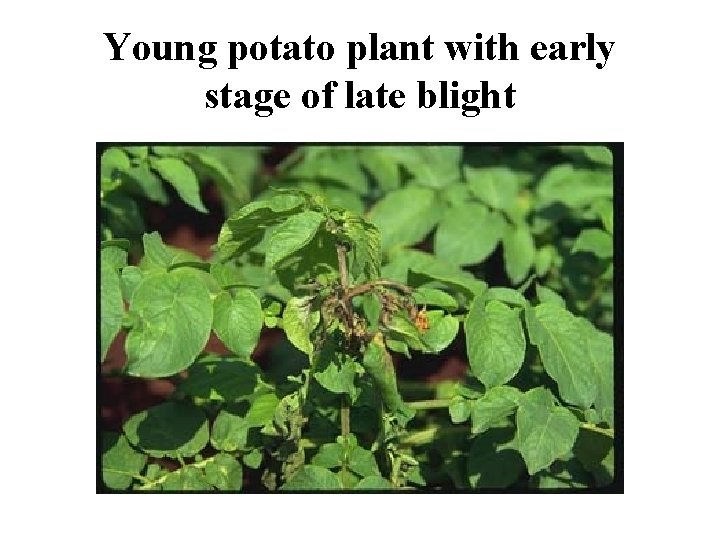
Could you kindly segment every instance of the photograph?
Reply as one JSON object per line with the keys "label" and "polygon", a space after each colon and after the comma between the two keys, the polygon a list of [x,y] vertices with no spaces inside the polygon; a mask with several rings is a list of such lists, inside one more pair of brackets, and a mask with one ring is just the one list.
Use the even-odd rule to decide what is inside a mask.
{"label": "photograph", "polygon": [[623,493],[622,237],[623,143],[118,143],[96,143],[97,312],[97,492],[366,493]]}

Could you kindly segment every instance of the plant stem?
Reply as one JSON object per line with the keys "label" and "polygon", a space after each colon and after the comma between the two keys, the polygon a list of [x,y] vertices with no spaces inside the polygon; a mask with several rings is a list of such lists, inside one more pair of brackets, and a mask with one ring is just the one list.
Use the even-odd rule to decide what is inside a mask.
{"label": "plant stem", "polygon": [[610,438],[614,438],[614,429],[610,428],[603,428],[591,423],[584,423],[580,425],[580,427],[587,430],[602,434]]}
{"label": "plant stem", "polygon": [[435,409],[440,409],[449,407],[450,400],[446,399],[436,399],[432,400],[425,400],[421,401],[409,402],[406,404],[411,408],[416,410]]}

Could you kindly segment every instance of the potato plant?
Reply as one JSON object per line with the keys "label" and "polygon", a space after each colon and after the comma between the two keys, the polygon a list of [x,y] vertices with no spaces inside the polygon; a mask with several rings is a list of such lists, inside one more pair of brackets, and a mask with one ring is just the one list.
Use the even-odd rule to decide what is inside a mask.
{"label": "potato plant", "polygon": [[[176,387],[170,399],[127,418],[120,433],[101,432],[101,477],[103,490],[212,490],[448,490],[594,488],[611,485],[614,479],[613,206],[612,154],[604,147],[362,147],[298,147],[280,162],[271,181],[247,182],[246,204],[230,203],[210,261],[164,243],[157,232],[141,235],[142,255],[133,265],[129,242],[115,226],[104,228],[100,245],[100,361],[122,333],[127,361],[122,369],[107,376],[172,380]],[[106,149],[102,161],[101,188],[123,192],[128,171],[138,167],[159,171],[157,160],[170,159],[210,167],[197,147],[152,150]],[[397,371],[404,364],[424,362],[457,350],[468,360],[465,378],[434,383],[401,379]],[[270,332],[282,337],[272,348],[270,366],[254,361],[259,341]],[[206,353],[211,333],[222,342],[230,354]],[[170,173],[162,178],[184,196]],[[233,184],[233,175],[226,171],[224,185]]]}

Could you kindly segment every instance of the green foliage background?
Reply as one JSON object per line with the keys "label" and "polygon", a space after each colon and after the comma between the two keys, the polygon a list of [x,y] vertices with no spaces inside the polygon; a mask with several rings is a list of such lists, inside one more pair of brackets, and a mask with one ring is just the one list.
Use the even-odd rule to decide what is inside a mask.
{"label": "green foliage background", "polygon": [[[124,377],[171,378],[178,386],[171,400],[128,418],[121,433],[103,433],[102,478],[108,489],[240,490],[247,470],[262,480],[249,489],[529,489],[603,487],[614,479],[613,245],[614,223],[612,153],[603,146],[302,146],[286,151],[255,147],[115,147],[104,150],[100,160],[100,360],[122,328],[126,331]],[[226,218],[210,261],[163,243],[159,234],[147,232],[143,214],[148,205],[164,205],[175,195],[197,212],[208,212],[200,193],[210,183],[220,194]],[[387,314],[384,306],[393,295],[381,286],[352,298],[365,332],[382,334],[383,342],[362,342],[354,355],[336,337],[361,330],[327,325],[334,317],[324,309],[339,285],[337,243],[347,246],[350,286],[389,280],[412,287],[409,303],[426,307],[430,329],[421,332],[413,323],[412,312]],[[400,362],[416,362],[451,350],[463,352],[470,366],[465,380],[434,385],[397,379],[387,362],[392,351]],[[251,356],[264,328],[282,328],[286,339],[273,349],[271,369],[261,370]],[[225,357],[203,353],[212,331],[233,354]],[[340,402],[349,400],[352,436],[340,437]]]}

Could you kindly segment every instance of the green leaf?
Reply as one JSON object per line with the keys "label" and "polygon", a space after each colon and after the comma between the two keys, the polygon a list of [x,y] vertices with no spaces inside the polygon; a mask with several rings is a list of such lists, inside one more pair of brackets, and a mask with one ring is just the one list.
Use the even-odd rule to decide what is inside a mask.
{"label": "green leaf", "polygon": [[581,319],[577,319],[584,331],[587,342],[588,354],[590,361],[595,367],[598,377],[598,392],[594,404],[602,419],[612,427],[614,423],[614,346],[612,336],[598,330],[588,321]]}
{"label": "green leaf", "polygon": [[555,304],[541,304],[535,307],[526,308],[525,315],[530,341],[538,347],[544,368],[548,374],[557,382],[560,395],[565,402],[588,409],[597,395],[597,376],[595,367],[588,357],[588,350],[585,333],[581,324],[570,312]]}
{"label": "green leaf", "polygon": [[289,177],[296,178],[333,180],[360,194],[365,194],[368,190],[368,181],[360,166],[359,157],[357,149],[352,147],[306,147],[299,150],[304,154],[303,159],[286,173]]}
{"label": "green leaf", "polygon": [[365,477],[380,476],[380,472],[375,457],[371,451],[360,446],[354,445],[349,450],[348,466],[351,471],[357,474],[361,477]]}
{"label": "green leaf", "polygon": [[222,292],[215,297],[214,304],[213,329],[222,342],[233,352],[242,356],[249,356],[254,350],[259,338],[263,323],[263,312],[258,297],[248,289],[240,289],[235,292],[234,298],[229,292]]}
{"label": "green leaf", "polygon": [[235,452],[244,449],[247,443],[248,431],[250,427],[247,421],[236,407],[231,407],[220,411],[213,424],[210,439],[212,446],[218,450],[228,452]]}
{"label": "green leaf", "polygon": [[140,283],[144,279],[144,275],[141,269],[135,266],[127,266],[121,271],[120,281],[123,299],[129,303],[135,290]]}
{"label": "green leaf", "polygon": [[353,244],[352,254],[353,256],[352,272],[354,277],[360,277],[362,271],[367,279],[372,280],[379,278],[380,274],[381,253],[380,248],[380,234],[378,229],[373,225],[361,219],[354,216],[347,216],[345,224],[345,229]]}
{"label": "green leaf", "polygon": [[396,313],[389,322],[388,326],[388,330],[390,330],[390,337],[404,342],[411,348],[418,350],[423,350],[425,347],[419,330],[403,313]]}
{"label": "green leaf", "polygon": [[436,306],[449,311],[453,311],[458,308],[458,304],[455,298],[447,293],[441,290],[428,287],[421,287],[413,291],[412,295],[417,305],[422,306]]}
{"label": "green leaf", "polygon": [[429,329],[425,332],[421,334],[421,339],[428,352],[434,353],[438,353],[448,347],[454,341],[459,329],[459,323],[458,319],[450,315],[446,315],[441,311],[429,311],[427,314],[429,325]]}
{"label": "green leaf", "polygon": [[575,169],[572,165],[563,164],[554,167],[547,171],[539,183],[537,190],[540,205],[547,205],[554,202],[559,202],[571,208],[582,208],[600,199],[612,198],[613,194],[612,173],[608,171],[597,171],[581,169]]}
{"label": "green leaf", "polygon": [[253,449],[248,453],[243,455],[242,459],[244,464],[248,467],[252,469],[258,469],[262,463],[263,457],[263,452],[258,449]]}
{"label": "green leaf", "polygon": [[414,186],[391,192],[384,197],[370,210],[369,219],[380,229],[382,249],[387,252],[399,247],[408,246],[418,243],[425,238],[436,225],[440,217],[440,210],[437,204],[436,192],[431,189]]}
{"label": "green leaf", "polygon": [[434,241],[435,252],[438,257],[446,261],[460,266],[477,264],[485,260],[495,250],[507,227],[506,220],[497,212],[488,212],[483,205],[476,203],[467,204],[447,210],[436,231]]}
{"label": "green leaf", "polygon": [[536,285],[536,292],[539,302],[549,304],[553,304],[565,309],[565,300],[557,293],[551,289],[543,286],[538,283]]}
{"label": "green leaf", "polygon": [[242,489],[243,474],[242,467],[238,461],[228,454],[220,453],[212,458],[205,468],[205,475],[208,482],[218,489],[227,491],[230,490],[236,491]]}
{"label": "green leaf", "polygon": [[270,422],[274,417],[276,410],[280,401],[275,394],[270,393],[260,396],[252,402],[246,417],[247,424],[251,427],[260,427]]}
{"label": "green leaf", "polygon": [[139,208],[135,200],[125,195],[116,192],[112,192],[101,199],[102,219],[102,224],[108,226],[115,237],[132,238],[140,234],[144,231],[145,225]]}
{"label": "green leaf", "polygon": [[152,166],[162,178],[174,187],[181,199],[189,205],[199,211],[205,213],[209,212],[200,198],[199,185],[198,180],[192,168],[180,159],[173,157],[161,157],[152,161]]}
{"label": "green leaf", "polygon": [[528,226],[522,225],[508,231],[503,238],[503,250],[505,266],[508,276],[513,284],[520,283],[527,275],[534,262],[535,250],[533,238]]}
{"label": "green leaf", "polygon": [[320,315],[318,311],[311,311],[312,297],[293,297],[286,304],[283,314],[283,327],[288,339],[295,347],[309,356],[311,355],[314,349],[310,337],[310,335],[319,322]]}
{"label": "green leaf", "polygon": [[207,444],[209,440],[209,431],[207,419],[202,409],[187,403],[168,401],[134,415],[125,423],[123,429],[130,443],[140,448],[153,457],[170,457],[174,458],[178,456],[189,457],[199,453]]}
{"label": "green leaf", "polygon": [[211,298],[205,284],[184,268],[168,274],[152,275],[141,281],[133,295],[129,312],[139,320],[130,331],[126,341],[126,351],[128,355],[127,369],[129,374],[142,377],[162,377],[175,374],[187,368],[204,348],[208,340],[213,319]]}
{"label": "green leaf", "polygon": [[228,218],[223,225],[219,234],[217,246],[219,260],[225,261],[246,251],[261,241],[264,235],[265,229],[281,222],[286,218],[302,211],[306,198],[296,193],[281,193],[266,199],[252,202],[244,206]]}
{"label": "green leaf", "polygon": [[573,245],[572,252],[588,252],[592,253],[601,259],[610,258],[613,256],[613,237],[606,232],[599,229],[584,229],[580,234]]}
{"label": "green leaf", "polygon": [[492,427],[497,422],[509,416],[515,412],[521,393],[515,387],[499,386],[490,389],[480,398],[473,401],[470,411],[472,426],[472,433],[475,434],[483,433]]}
{"label": "green leaf", "polygon": [[352,489],[359,490],[393,490],[394,488],[392,484],[387,480],[380,476],[369,476],[359,481]]}
{"label": "green leaf", "polygon": [[337,476],[330,471],[321,467],[314,465],[304,465],[279,489],[282,491],[292,491],[296,490],[300,491],[323,490],[341,490],[342,486]]}
{"label": "green leaf", "polygon": [[469,451],[467,459],[467,473],[470,486],[476,489],[486,488],[490,489],[507,488],[517,481],[524,469],[523,460],[516,450],[502,446],[508,436],[505,430],[496,429],[485,433],[474,439]]}
{"label": "green leaf", "polygon": [[493,208],[500,210],[508,210],[514,205],[519,189],[519,180],[517,174],[510,169],[503,167],[496,167],[477,169],[466,167],[465,172],[466,180],[473,194],[484,203]]}
{"label": "green leaf", "polygon": [[273,269],[279,262],[293,254],[311,242],[317,233],[320,226],[325,220],[325,216],[319,212],[307,211],[290,217],[284,222],[279,225],[270,238],[266,252],[266,266]]}
{"label": "green leaf", "polygon": [[332,469],[341,467],[344,460],[344,455],[345,451],[342,445],[338,443],[326,443],[320,447],[317,454],[312,458],[311,463],[318,466],[328,469]]}
{"label": "green leaf", "polygon": [[613,162],[613,155],[609,148],[601,145],[596,146],[583,146],[582,149],[587,158],[597,163],[608,166],[612,166]]}
{"label": "green leaf", "polygon": [[126,153],[122,150],[118,148],[108,148],[102,153],[100,162],[101,176],[102,177],[112,178],[114,173],[118,171],[124,171],[130,168],[130,161]]}
{"label": "green leaf", "polygon": [[488,289],[483,297],[484,301],[496,300],[508,304],[520,307],[527,305],[527,299],[518,290],[502,287],[493,287]]}
{"label": "green leaf", "polygon": [[123,316],[125,312],[119,275],[111,260],[105,257],[104,252],[110,248],[106,248],[101,254],[100,299],[100,328],[101,362],[105,359],[108,349],[120,330],[122,325]]}
{"label": "green leaf", "polygon": [[164,491],[189,491],[210,490],[212,487],[199,468],[190,466],[185,466],[167,475],[166,479],[162,485]]}
{"label": "green leaf", "polygon": [[319,384],[332,393],[340,394],[344,393],[355,398],[356,390],[354,385],[355,371],[354,363],[351,358],[336,351],[326,353],[324,350],[319,362],[313,375]]}
{"label": "green leaf", "polygon": [[541,277],[545,276],[551,268],[554,259],[556,255],[556,250],[554,246],[550,245],[546,245],[536,250],[534,263],[537,275]]}
{"label": "green leaf", "polygon": [[132,449],[125,436],[115,433],[102,433],[102,471],[103,481],[108,488],[120,490],[127,489],[132,483],[135,476],[140,474],[147,461],[148,457]]}
{"label": "green leaf", "polygon": [[207,356],[198,360],[189,368],[187,378],[181,381],[178,386],[178,390],[187,395],[199,398],[232,402],[242,399],[249,400],[257,392],[267,386],[262,380],[260,368],[251,360],[246,358],[220,358],[216,356]]}
{"label": "green leaf", "polygon": [[516,418],[517,432],[517,446],[524,460],[531,475],[546,468],[557,459],[571,451],[578,435],[579,427],[579,422],[568,409],[554,404],[554,398],[551,392],[543,388],[533,388],[520,397]]}
{"label": "green leaf", "polygon": [[565,461],[557,461],[551,465],[548,469],[540,472],[537,476],[537,484],[539,489],[572,489],[587,488],[590,483],[591,478],[587,471],[585,471],[580,463],[577,459],[572,459]]}
{"label": "green leaf", "polygon": [[144,256],[140,265],[142,269],[168,269],[175,265],[187,262],[201,262],[202,260],[194,254],[178,248],[164,244],[163,240],[158,232],[143,234],[143,244]]}
{"label": "green leaf", "polygon": [[507,382],[517,374],[523,362],[525,353],[525,338],[518,314],[512,309],[497,301],[492,300],[486,304],[480,300],[476,300],[471,307],[465,322],[467,349],[471,371],[487,387],[498,386]]}
{"label": "green leaf", "polygon": [[451,420],[454,423],[463,423],[470,417],[471,407],[471,402],[461,396],[457,395],[452,398],[448,409]]}
{"label": "green leaf", "polygon": [[415,146],[413,147],[401,147],[397,149],[403,158],[401,162],[414,178],[417,184],[432,188],[443,188],[457,181],[460,176],[460,164],[462,157],[462,146]]}
{"label": "green leaf", "polygon": [[144,164],[139,166],[131,167],[123,173],[124,180],[132,191],[139,193],[148,199],[163,205],[167,204],[169,200],[166,192],[162,185],[161,179]]}

